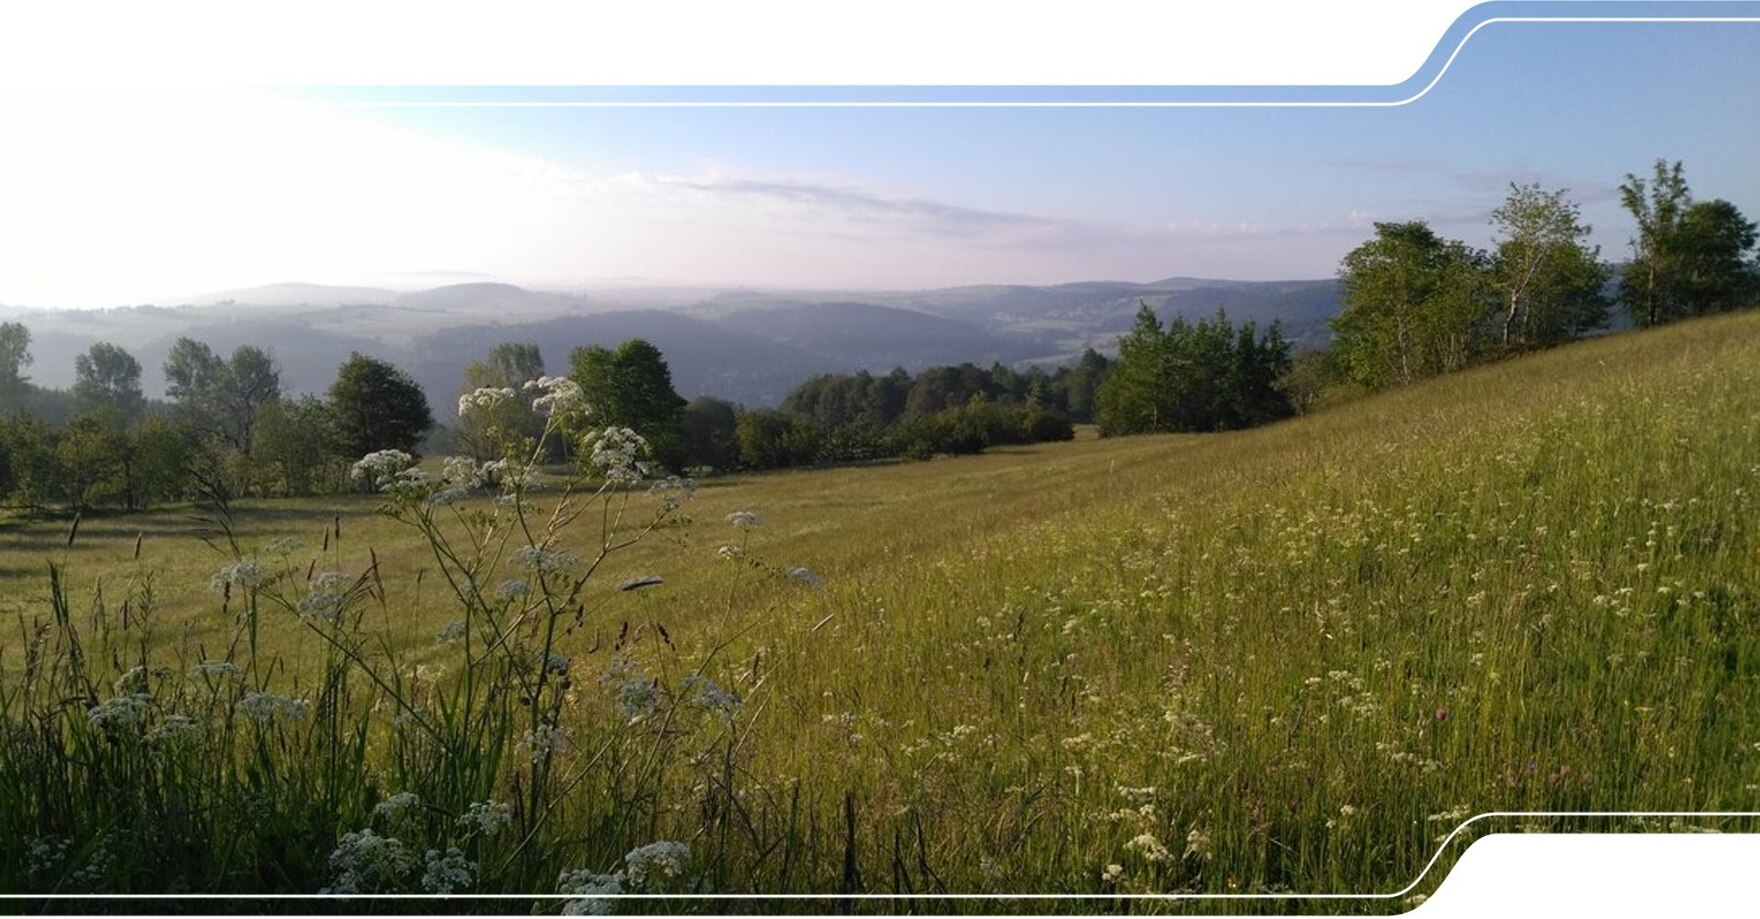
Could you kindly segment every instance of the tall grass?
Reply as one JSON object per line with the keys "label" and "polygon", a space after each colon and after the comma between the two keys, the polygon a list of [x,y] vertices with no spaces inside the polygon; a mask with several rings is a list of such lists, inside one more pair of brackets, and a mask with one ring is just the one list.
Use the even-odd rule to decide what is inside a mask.
{"label": "tall grass", "polygon": [[[1614,337],[1413,387],[1256,432],[1083,443],[906,467],[767,476],[683,496],[680,483],[651,498],[632,486],[635,453],[589,449],[573,485],[533,492],[529,464],[418,474],[390,456],[363,465],[383,491],[385,516],[415,536],[379,565],[327,537],[316,549],[236,551],[209,602],[231,625],[216,647],[187,612],[165,613],[162,570],[112,571],[80,609],[60,567],[0,678],[8,734],[0,752],[0,881],[9,890],[568,892],[574,909],[643,908],[606,892],[1084,893],[1088,908],[1152,908],[1117,893],[1396,892],[1413,879],[1460,820],[1482,811],[1753,810],[1760,795],[1760,317],[1745,315]],[[1660,819],[1594,824],[1623,829],[1730,828],[1731,821]],[[1534,817],[1496,829],[1575,829],[1582,821]],[[221,535],[249,528],[244,507],[211,527]],[[551,421],[574,436],[590,431],[564,410]],[[761,496],[765,518],[733,514]],[[798,901],[713,905],[800,909]]]}

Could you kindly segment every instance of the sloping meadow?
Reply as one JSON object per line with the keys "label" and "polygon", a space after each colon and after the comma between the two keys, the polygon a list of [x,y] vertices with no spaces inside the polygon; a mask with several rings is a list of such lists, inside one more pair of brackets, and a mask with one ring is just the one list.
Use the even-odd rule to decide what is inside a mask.
{"label": "sloping meadow", "polygon": [[[757,476],[707,483],[638,546],[593,569],[606,517],[581,515],[518,580],[463,562],[481,592],[436,589],[448,565],[422,533],[361,522],[331,590],[346,616],[276,618],[253,666],[237,630],[246,591],[283,590],[296,614],[336,549],[301,549],[216,597],[207,584],[154,582],[162,603],[151,642],[120,629],[116,586],[100,623],[69,549],[63,586],[20,606],[20,645],[5,656],[7,732],[0,763],[0,884],[13,891],[563,893],[538,909],[692,909],[688,903],[616,900],[615,893],[1069,893],[1095,896],[1056,907],[1112,909],[1123,894],[1398,893],[1385,901],[1306,901],[1302,909],[1393,910],[1432,889],[1437,875],[1407,893],[1451,830],[1484,811],[1748,811],[1760,796],[1760,316],[1736,316],[1596,340],[1451,376],[1252,432],[1080,442],[914,464]],[[1535,816],[1480,821],[1476,829],[1715,829],[1742,826],[1722,818],[1583,819]],[[492,648],[445,640],[456,602],[477,602]],[[1133,901],[1139,909],[1283,909],[1257,901]],[[840,901],[712,901],[704,908],[831,909]],[[1022,901],[953,900],[939,909],[1020,910]],[[235,510],[248,548],[274,530]],[[202,652],[173,621],[201,616]],[[468,526],[436,511],[439,531]]]}

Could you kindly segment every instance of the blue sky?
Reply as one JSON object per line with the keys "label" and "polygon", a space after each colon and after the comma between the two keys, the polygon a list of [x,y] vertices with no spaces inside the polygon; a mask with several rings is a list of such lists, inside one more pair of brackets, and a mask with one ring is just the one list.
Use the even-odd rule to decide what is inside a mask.
{"label": "blue sky", "polygon": [[[1571,188],[1607,257],[1624,256],[1630,227],[1613,194],[1625,172],[1646,173],[1655,158],[1681,159],[1696,196],[1728,198],[1754,217],[1760,205],[1760,24],[1520,24],[1494,24],[1478,32],[1438,85],[1421,100],[1395,108],[329,108],[261,106],[180,113],[181,121],[104,111],[47,128],[42,160],[12,198],[45,210],[32,232],[0,243],[37,250],[35,275],[0,281],[0,303],[96,305],[279,280],[372,281],[416,271],[472,272],[544,287],[634,276],[664,283],[877,288],[1196,276],[1259,279],[1327,276],[1377,220],[1426,218],[1448,235],[1488,244],[1487,218],[1512,180]],[[56,190],[105,174],[125,203],[97,230]],[[83,130],[140,136],[157,153],[85,151]],[[472,98],[567,98],[563,91],[477,91]],[[112,266],[99,280],[79,268],[95,257]]]}

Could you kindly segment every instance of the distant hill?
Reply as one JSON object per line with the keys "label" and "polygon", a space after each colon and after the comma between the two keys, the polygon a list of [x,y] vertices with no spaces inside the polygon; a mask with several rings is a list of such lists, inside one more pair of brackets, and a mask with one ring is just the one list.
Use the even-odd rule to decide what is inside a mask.
{"label": "distant hill", "polygon": [[754,406],[773,404],[807,376],[827,372],[970,363],[1063,363],[1090,347],[1109,352],[1144,301],[1166,318],[1174,312],[1194,319],[1224,308],[1236,321],[1281,322],[1286,336],[1302,344],[1324,344],[1327,321],[1337,310],[1337,283],[1331,279],[1267,282],[1169,278],[1153,282],[1094,281],[1045,286],[991,285],[924,290],[821,291],[601,285],[584,292],[530,289],[498,282],[461,283],[415,291],[288,282],[204,295],[169,305],[76,311],[18,310],[12,314],[34,332],[32,377],[46,387],[71,386],[74,356],[101,339],[128,348],[142,363],[147,396],[163,394],[162,359],[177,337],[188,335],[224,353],[246,342],[269,349],[281,366],[284,388],[289,393],[323,392],[352,350],[404,365],[424,385],[439,415],[449,418],[465,366],[502,341],[538,342],[552,373],[565,370],[570,349],[585,344],[614,345],[630,337],[647,338],[665,353],[681,393],[714,395]]}

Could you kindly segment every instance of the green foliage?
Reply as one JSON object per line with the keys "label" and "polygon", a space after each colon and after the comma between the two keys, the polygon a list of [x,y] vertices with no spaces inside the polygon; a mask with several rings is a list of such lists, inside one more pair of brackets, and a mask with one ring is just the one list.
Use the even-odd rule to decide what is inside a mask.
{"label": "green foliage", "polygon": [[344,452],[334,410],[329,403],[310,395],[294,399],[280,399],[264,404],[257,414],[254,455],[268,479],[262,484],[266,493],[299,496],[335,492],[345,487],[345,469],[358,457]]}
{"label": "green foliage", "polygon": [[675,469],[682,459],[679,429],[686,403],[674,389],[669,368],[659,350],[645,340],[630,339],[613,351],[596,345],[575,349],[571,355],[571,377],[580,387],[585,400],[602,424],[630,428],[647,440],[657,461]]}
{"label": "green foliage", "polygon": [[1602,293],[1608,273],[1599,260],[1599,249],[1587,243],[1591,228],[1581,222],[1579,206],[1565,198],[1565,190],[1545,191],[1537,184],[1513,185],[1505,202],[1491,217],[1498,234],[1487,269],[1487,288],[1502,306],[1500,336],[1503,347],[1519,349],[1555,345],[1605,324],[1608,304]]}
{"label": "green foliage", "polygon": [[1639,326],[1651,326],[1692,316],[1751,306],[1760,298],[1760,267],[1752,260],[1757,228],[1731,203],[1721,200],[1695,203],[1682,172],[1682,163],[1657,159],[1649,181],[1629,173],[1620,189],[1622,204],[1636,221],[1638,231],[1632,242],[1632,257],[1621,276],[1619,298]]}
{"label": "green foliage", "polygon": [[340,369],[329,391],[329,402],[341,451],[346,456],[362,456],[376,451],[390,449],[413,453],[434,422],[428,402],[420,387],[404,371],[382,361],[355,352]]}
{"label": "green foliage", "polygon": [[54,454],[60,475],[57,489],[75,510],[82,510],[126,492],[126,467],[131,450],[127,432],[120,412],[113,406],[106,405],[71,418],[56,441]]}
{"label": "green foliage", "polygon": [[141,388],[141,368],[137,360],[124,349],[106,342],[96,342],[86,353],[75,357],[76,381],[72,392],[81,411],[91,411],[106,407],[114,409],[125,424],[135,421],[144,410],[145,403]]}
{"label": "green foliage", "polygon": [[1164,329],[1150,306],[1141,304],[1132,330],[1120,340],[1119,358],[1096,395],[1096,414],[1101,436],[1155,432],[1228,430],[1260,424],[1291,415],[1293,409],[1277,382],[1289,371],[1289,346],[1275,325],[1262,337],[1252,322],[1237,328],[1222,314],[1193,324],[1178,316]]}
{"label": "green foliage", "polygon": [[738,408],[730,402],[705,395],[689,402],[684,411],[680,421],[681,462],[686,469],[705,468],[724,471],[737,469],[740,458],[740,448],[738,436]]}
{"label": "green foliage", "polygon": [[29,379],[23,370],[33,362],[30,350],[31,334],[23,324],[15,322],[0,323],[0,419],[16,414],[23,406],[25,397],[29,387]]}
{"label": "green foliage", "polygon": [[1422,378],[1462,368],[1486,347],[1488,319],[1494,308],[1483,279],[1484,255],[1460,242],[1439,237],[1423,221],[1403,223],[1376,223],[1376,236],[1345,255],[1340,272],[1343,301],[1342,312],[1330,322],[1340,366],[1351,380],[1371,388],[1408,384]]}
{"label": "green foliage", "polygon": [[205,344],[182,336],[173,345],[163,366],[168,395],[176,404],[181,415],[200,431],[220,437],[234,450],[249,455],[255,450],[254,435],[257,416],[262,407],[280,398],[279,374],[271,357],[262,349],[248,345],[239,346],[228,359],[221,359]]}
{"label": "green foliage", "polygon": [[741,466],[753,469],[775,469],[807,465],[816,461],[819,451],[819,431],[810,422],[777,410],[759,409],[739,413],[735,433]]}
{"label": "green foliage", "polygon": [[[544,365],[538,345],[529,343],[503,343],[493,348],[484,361],[471,363],[465,371],[462,395],[466,396],[480,389],[511,390],[513,398],[498,399],[487,409],[462,413],[453,429],[464,451],[480,462],[498,459],[497,446],[507,434],[535,442],[542,434],[544,420],[532,407],[537,394],[525,385],[544,377]],[[560,444],[550,444],[547,454],[552,460],[561,458]]]}

